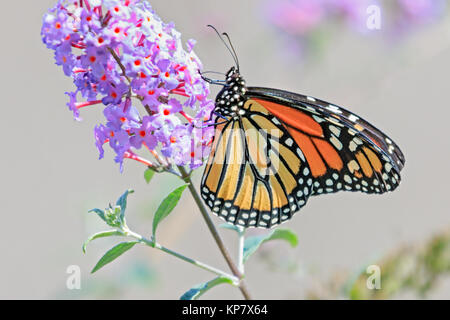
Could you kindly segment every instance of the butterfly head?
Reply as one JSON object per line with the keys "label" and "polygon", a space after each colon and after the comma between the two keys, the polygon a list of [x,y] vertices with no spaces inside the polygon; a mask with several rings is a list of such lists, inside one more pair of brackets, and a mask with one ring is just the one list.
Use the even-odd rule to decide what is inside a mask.
{"label": "butterfly head", "polygon": [[247,99],[246,94],[247,90],[245,81],[239,71],[239,61],[235,50],[227,33],[220,34],[214,26],[208,25],[210,27],[215,31],[218,36],[230,53],[235,63],[235,66],[231,67],[225,75],[225,81],[209,81],[207,82],[223,85],[222,89],[218,94],[216,98],[216,105],[215,112],[223,116],[230,116],[234,118],[239,116],[245,114],[244,107],[245,102]]}
{"label": "butterfly head", "polygon": [[238,69],[234,66],[229,69],[229,70],[226,74],[226,84],[230,85],[238,81],[243,80],[241,75],[240,74]]}

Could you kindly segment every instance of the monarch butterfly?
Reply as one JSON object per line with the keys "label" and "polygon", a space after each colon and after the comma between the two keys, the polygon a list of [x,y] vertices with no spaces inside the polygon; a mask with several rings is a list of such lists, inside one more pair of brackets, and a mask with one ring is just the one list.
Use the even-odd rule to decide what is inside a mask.
{"label": "monarch butterfly", "polygon": [[387,136],[365,120],[341,107],[312,97],[271,88],[248,87],[239,71],[239,64],[235,51],[227,34],[223,33],[228,39],[231,50],[217,31],[219,36],[232,54],[236,64],[226,74],[225,81],[205,79],[210,82],[223,85],[223,89],[217,94],[214,112],[217,116],[215,120],[216,131],[201,184],[201,196],[215,214],[232,224],[248,227],[270,228],[291,219],[294,214],[303,207],[311,196],[344,190],[380,194],[393,190],[400,184],[400,173],[406,161],[399,147]]}

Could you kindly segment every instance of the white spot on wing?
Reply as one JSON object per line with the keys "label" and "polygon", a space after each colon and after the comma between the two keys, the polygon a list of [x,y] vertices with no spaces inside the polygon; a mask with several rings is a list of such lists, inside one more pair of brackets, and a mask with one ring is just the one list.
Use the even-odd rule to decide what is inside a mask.
{"label": "white spot on wing", "polygon": [[362,140],[357,137],[354,137],[353,140],[356,144],[361,145],[363,144]]}
{"label": "white spot on wing", "polygon": [[324,122],[324,119],[318,116],[314,115],[312,115],[313,119],[317,122],[320,123]]}
{"label": "white spot on wing", "polygon": [[335,113],[341,114],[342,112],[339,107],[330,104],[330,105],[325,108]]}
{"label": "white spot on wing", "polygon": [[346,183],[347,182],[349,184],[353,183],[352,182],[352,180],[350,176],[348,175],[344,175],[344,179]]}
{"label": "white spot on wing", "polygon": [[333,135],[330,137],[330,141],[339,151],[342,150],[343,145],[342,144],[339,139],[338,139]]}
{"label": "white spot on wing", "polygon": [[390,172],[392,168],[392,165],[389,163],[385,163],[385,168],[387,172]]}
{"label": "white spot on wing", "polygon": [[299,157],[300,157],[303,162],[305,162],[305,158],[302,151],[298,148],[297,149],[297,153]]}
{"label": "white spot on wing", "polygon": [[303,171],[303,173],[306,177],[310,172],[309,170],[306,166]]}
{"label": "white spot on wing", "polygon": [[286,139],[285,144],[289,146],[292,146],[293,144],[293,140],[291,138],[287,138],[289,139]]}
{"label": "white spot on wing", "polygon": [[337,137],[339,137],[341,132],[341,129],[335,126],[331,125],[330,124],[329,128],[332,133]]}

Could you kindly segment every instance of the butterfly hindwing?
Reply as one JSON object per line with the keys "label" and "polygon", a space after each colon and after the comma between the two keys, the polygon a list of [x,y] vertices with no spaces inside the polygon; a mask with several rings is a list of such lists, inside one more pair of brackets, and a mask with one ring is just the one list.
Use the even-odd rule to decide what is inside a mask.
{"label": "butterfly hindwing", "polygon": [[294,143],[287,130],[280,126],[280,122],[265,109],[253,107],[249,101],[244,106],[245,113],[239,119],[230,119],[226,125],[217,127],[210,157],[203,176],[201,189],[202,197],[213,212],[227,221],[238,225],[247,226],[271,227],[286,221],[305,204],[312,192],[312,185],[313,181],[310,170],[300,149],[292,147]]}

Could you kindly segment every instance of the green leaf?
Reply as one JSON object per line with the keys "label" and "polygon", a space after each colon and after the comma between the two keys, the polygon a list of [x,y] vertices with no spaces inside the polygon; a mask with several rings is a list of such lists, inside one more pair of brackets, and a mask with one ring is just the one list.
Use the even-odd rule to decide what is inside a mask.
{"label": "green leaf", "polygon": [[105,212],[102,210],[95,208],[96,209],[92,209],[87,212],[89,213],[93,212],[95,213],[104,221],[106,222]]}
{"label": "green leaf", "polygon": [[251,255],[256,252],[260,245],[267,241],[274,240],[284,240],[288,242],[292,247],[296,247],[298,244],[298,239],[295,233],[288,229],[276,229],[266,235],[258,236],[252,236],[245,239],[244,246],[244,262],[246,262]]}
{"label": "green leaf", "polygon": [[103,256],[98,262],[91,272],[91,273],[95,273],[98,270],[103,267],[107,264],[113,261],[120,256],[125,252],[132,248],[139,241],[131,241],[127,242],[124,242],[120,243],[112,248],[108,251]]}
{"label": "green leaf", "polygon": [[134,193],[134,190],[130,189],[126,191],[125,192],[117,201],[115,205],[120,206],[120,215],[119,217],[122,222],[124,222],[125,213],[127,206],[127,199],[128,195]]}
{"label": "green leaf", "polygon": [[231,279],[224,277],[218,277],[208,282],[200,284],[192,288],[185,293],[180,297],[180,300],[197,300],[199,297],[212,288],[218,285],[223,283],[227,283],[233,285],[233,281]]}
{"label": "green leaf", "polygon": [[100,238],[104,237],[117,236],[123,236],[123,233],[119,231],[115,230],[108,230],[110,231],[105,231],[99,232],[89,237],[84,243],[82,247],[83,253],[86,253],[86,248],[89,243],[94,240]]}
{"label": "green leaf", "polygon": [[148,184],[149,184],[153,176],[154,176],[155,172],[153,169],[149,168],[144,172],[144,178],[147,183]]}
{"label": "green leaf", "polygon": [[158,208],[154,216],[153,222],[153,226],[152,231],[154,239],[155,237],[156,229],[160,222],[168,216],[176,206],[180,199],[183,192],[188,185],[186,184],[176,189],[167,196],[162,202]]}
{"label": "green leaf", "polygon": [[230,223],[224,223],[218,226],[221,228],[232,230],[238,233],[240,233],[239,227]]}

